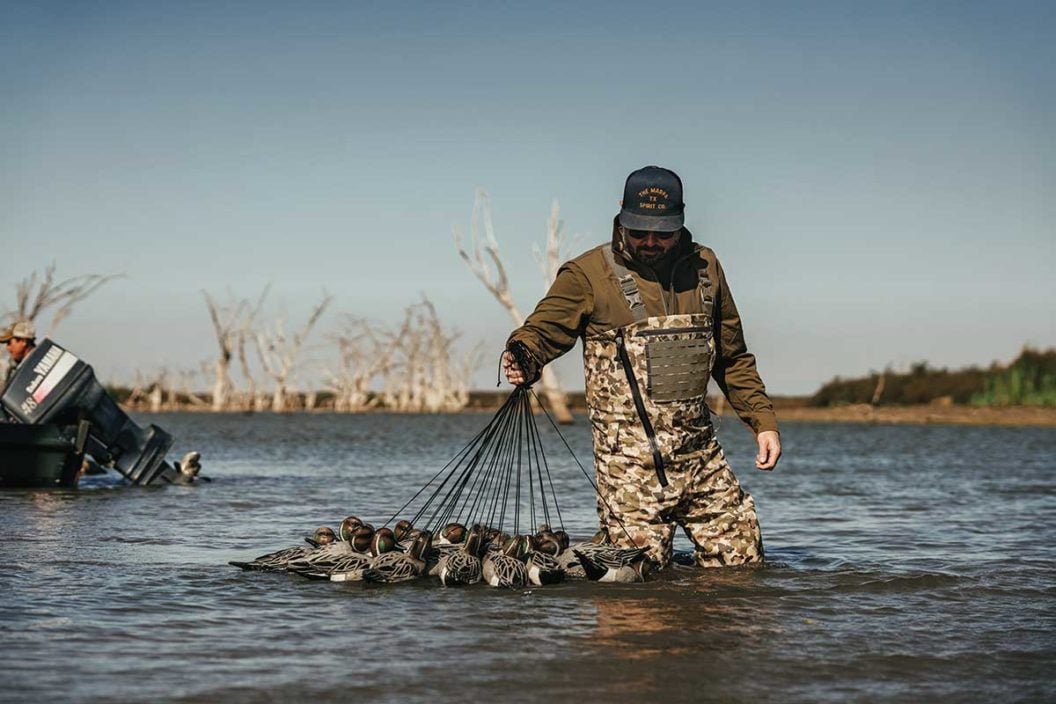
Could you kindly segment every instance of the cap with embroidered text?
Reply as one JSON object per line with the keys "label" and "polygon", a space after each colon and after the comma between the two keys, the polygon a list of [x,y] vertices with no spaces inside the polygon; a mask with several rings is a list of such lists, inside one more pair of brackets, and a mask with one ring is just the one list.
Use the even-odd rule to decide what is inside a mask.
{"label": "cap with embroidered text", "polygon": [[619,224],[628,229],[661,232],[672,232],[680,230],[684,224],[684,209],[682,181],[673,171],[657,166],[647,166],[631,173],[626,180],[621,210],[619,214]]}

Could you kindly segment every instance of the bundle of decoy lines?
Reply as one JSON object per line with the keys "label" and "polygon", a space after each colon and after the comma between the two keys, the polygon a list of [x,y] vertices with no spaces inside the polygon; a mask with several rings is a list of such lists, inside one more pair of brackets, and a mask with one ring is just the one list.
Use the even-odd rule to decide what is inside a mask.
{"label": "bundle of decoy lines", "polygon": [[[604,531],[587,540],[574,543],[566,532],[534,414],[530,387],[521,386],[514,390],[486,427],[404,504],[380,529],[351,515],[343,520],[337,533],[327,527],[319,527],[304,545],[280,550],[246,562],[229,563],[247,570],[281,570],[311,579],[391,584],[435,576],[443,586],[469,585],[483,582],[493,587],[516,588],[554,584],[568,578],[584,578],[600,582],[643,582],[654,568],[642,549],[621,549],[610,544]],[[413,517],[396,521],[396,517],[416,506]]]}

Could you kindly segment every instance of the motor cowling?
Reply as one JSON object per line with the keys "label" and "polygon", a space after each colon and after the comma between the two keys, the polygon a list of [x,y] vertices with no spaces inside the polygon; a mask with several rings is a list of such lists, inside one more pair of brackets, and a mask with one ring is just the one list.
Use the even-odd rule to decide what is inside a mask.
{"label": "motor cowling", "polygon": [[152,424],[143,429],[125,414],[96,379],[92,367],[72,353],[48,339],[44,339],[21,363],[0,397],[0,404],[8,415],[17,422],[36,425],[51,424],[74,426],[86,419],[90,424],[85,450],[100,464],[110,464],[134,484],[150,484],[162,476],[171,480],[176,474],[164,459],[174,439],[161,428]]}

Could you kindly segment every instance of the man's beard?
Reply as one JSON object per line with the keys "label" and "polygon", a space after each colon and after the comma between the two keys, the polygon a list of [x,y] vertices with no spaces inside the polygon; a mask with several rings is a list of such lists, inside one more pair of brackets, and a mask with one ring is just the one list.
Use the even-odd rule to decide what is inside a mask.
{"label": "man's beard", "polygon": [[651,250],[645,250],[639,247],[634,254],[635,258],[640,262],[649,266],[654,267],[665,262],[674,250],[665,251],[661,249]]}

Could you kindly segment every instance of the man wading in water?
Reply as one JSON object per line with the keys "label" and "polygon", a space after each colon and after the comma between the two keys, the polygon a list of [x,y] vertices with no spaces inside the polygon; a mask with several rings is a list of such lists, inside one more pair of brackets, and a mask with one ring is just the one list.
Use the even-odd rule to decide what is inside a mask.
{"label": "man wading in water", "polygon": [[601,524],[617,547],[644,547],[662,567],[671,559],[675,524],[682,526],[696,546],[695,558],[702,567],[761,563],[763,551],[754,501],[739,485],[716,438],[704,397],[710,375],[743,421],[751,427],[758,441],[757,468],[773,470],[782,452],[773,407],[745,343],[740,318],[722,270],[712,249],[694,243],[684,224],[682,184],[676,173],[651,165],[629,175],[611,243],[594,248],[562,266],[552,287],[523,325],[511,334],[502,362],[508,379],[513,385],[536,381],[543,366],[571,349],[583,337],[587,401],[592,428]]}

